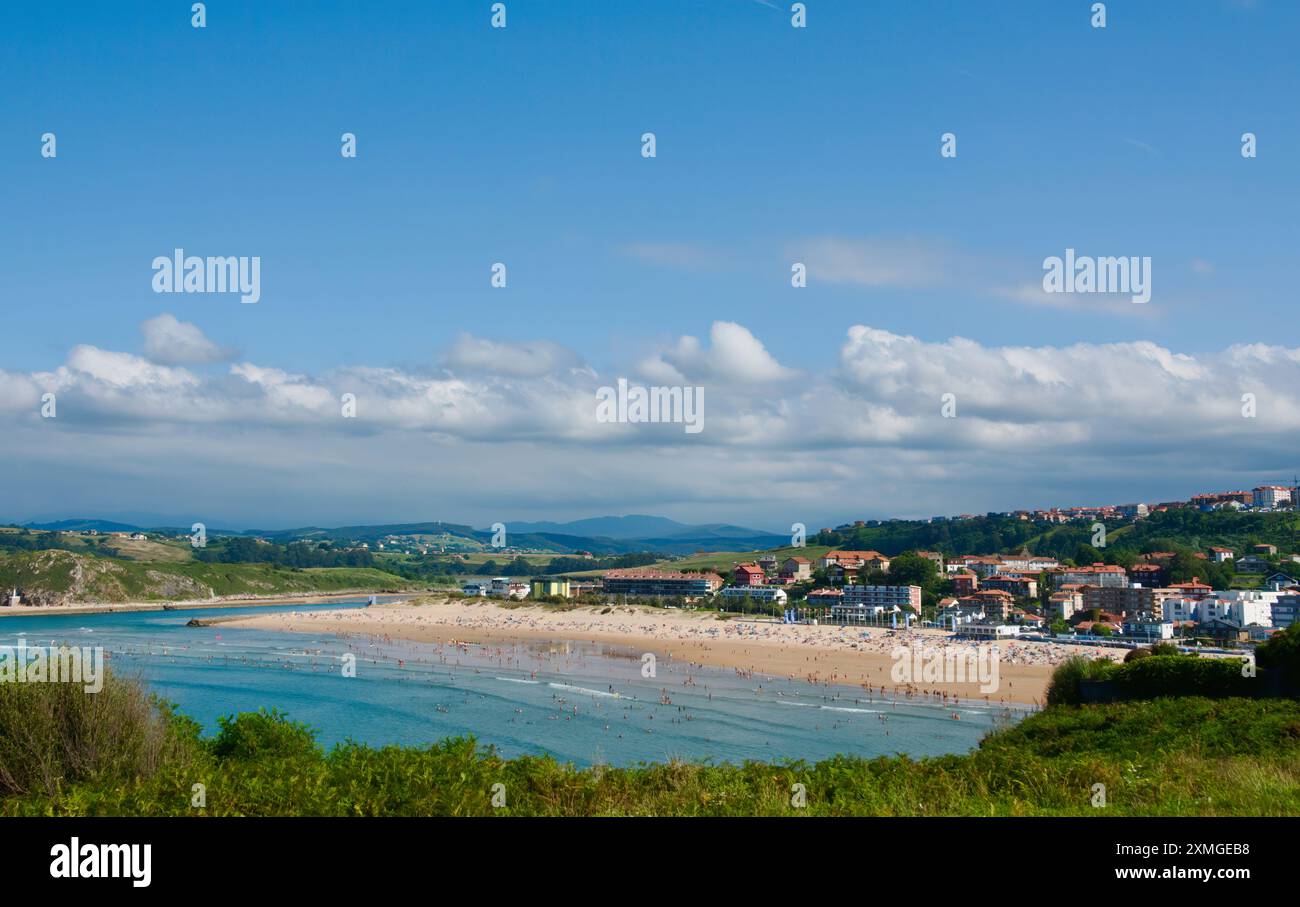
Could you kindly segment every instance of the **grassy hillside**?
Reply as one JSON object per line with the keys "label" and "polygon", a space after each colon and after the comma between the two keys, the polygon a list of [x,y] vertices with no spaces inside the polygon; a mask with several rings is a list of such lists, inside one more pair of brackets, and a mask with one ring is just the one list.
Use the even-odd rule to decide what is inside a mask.
{"label": "grassy hillside", "polygon": [[311,593],[355,589],[374,590],[408,588],[412,585],[398,576],[368,568],[318,568],[301,570],[262,564],[214,564],[195,562],[135,562],[61,550],[0,552],[0,588],[21,588],[27,601],[36,604],[104,603],[207,599],[215,596]]}
{"label": "grassy hillside", "polygon": [[[225,720],[216,738],[201,738],[194,722],[157,708],[134,682],[111,678],[102,693],[90,695],[69,684],[0,684],[0,815],[549,815],[816,815],[861,816],[939,815],[986,816],[1063,815],[1300,815],[1300,703],[1290,700],[1180,698],[1099,706],[1058,706],[989,735],[973,753],[925,759],[839,757],[819,763],[665,764],[579,770],[547,758],[504,759],[464,738],[422,748],[343,745],[325,753],[308,730],[277,715],[245,714]],[[192,786],[197,777],[206,785],[206,807],[191,808]],[[496,785],[504,785],[505,806],[495,809],[490,800]],[[1091,805],[1096,784],[1105,784],[1106,806]],[[806,806],[791,805],[794,785],[804,785]]]}
{"label": "grassy hillside", "polygon": [[666,561],[658,565],[666,569],[683,570],[711,570],[725,574],[730,572],[735,563],[753,560],[760,553],[766,555],[774,555],[779,563],[789,557],[798,556],[803,557],[813,562],[815,567],[820,558],[832,548],[828,546],[811,545],[803,548],[788,547],[759,552],[712,552],[699,554],[673,561]]}

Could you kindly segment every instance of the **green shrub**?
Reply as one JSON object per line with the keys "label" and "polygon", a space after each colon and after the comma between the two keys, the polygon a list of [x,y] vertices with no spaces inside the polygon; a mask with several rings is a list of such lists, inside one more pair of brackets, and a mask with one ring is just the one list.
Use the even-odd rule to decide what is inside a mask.
{"label": "green shrub", "polygon": [[319,754],[312,729],[304,724],[290,721],[281,711],[264,709],[254,713],[243,713],[236,716],[219,718],[219,732],[211,744],[212,753],[219,759],[249,760],[260,759],[292,759]]}
{"label": "green shrub", "polygon": [[1270,639],[1258,646],[1256,653],[1257,662],[1261,668],[1279,669],[1285,672],[1292,682],[1300,682],[1300,623],[1294,623],[1284,631],[1274,634]]}
{"label": "green shrub", "polygon": [[1046,694],[1047,705],[1058,705],[1077,704],[1081,702],[1080,683],[1084,681],[1105,679],[1107,674],[1114,666],[1112,662],[1102,659],[1095,660],[1080,656],[1072,656],[1056,667],[1048,686]]}
{"label": "green shrub", "polygon": [[165,760],[179,758],[196,737],[198,727],[192,720],[175,715],[170,706],[153,700],[140,683],[119,678],[106,670],[102,690],[88,694],[82,684],[60,682],[0,683],[0,796],[37,793],[55,797],[65,784],[86,781],[104,783],[151,776]]}
{"label": "green shrub", "polygon": [[1171,696],[1198,696],[1212,698],[1231,696],[1249,697],[1255,694],[1258,683],[1255,679],[1243,675],[1241,660],[1230,658],[1198,658],[1179,655],[1147,658],[1119,666],[1105,678],[1117,685],[1124,699],[1148,699]]}

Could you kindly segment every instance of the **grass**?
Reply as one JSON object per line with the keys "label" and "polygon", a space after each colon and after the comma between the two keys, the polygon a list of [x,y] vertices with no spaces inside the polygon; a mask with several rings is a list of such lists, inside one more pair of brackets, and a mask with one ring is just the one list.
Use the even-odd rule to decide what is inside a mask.
{"label": "grass", "polygon": [[821,557],[827,552],[834,549],[829,546],[808,546],[800,548],[790,547],[758,551],[722,552],[710,552],[693,555],[676,560],[658,562],[653,566],[657,569],[678,570],[711,570],[729,575],[736,563],[751,562],[762,556],[771,555],[777,558],[778,565],[786,559],[793,556],[800,556],[812,561],[815,568]]}
{"label": "grass", "polygon": [[119,556],[135,561],[159,563],[180,563],[193,561],[193,547],[187,542],[172,540],[168,541],[140,540],[113,537],[109,539],[108,547],[112,548]]}
{"label": "grass", "polygon": [[[450,739],[424,748],[341,745],[327,752],[317,745],[310,729],[272,711],[224,718],[215,737],[202,738],[196,724],[157,703],[145,709],[142,689],[133,680],[109,677],[101,702],[75,688],[45,684],[0,687],[0,777],[21,779],[0,789],[0,815],[278,815],[713,816],[784,815],[889,816],[946,815],[1300,815],[1300,703],[1290,700],[1172,698],[1098,706],[1055,706],[990,735],[970,754],[923,759],[838,757],[818,763],[664,764],[578,769],[543,756],[505,759],[471,739]],[[1092,807],[1093,785],[1106,785],[1106,807]],[[203,785],[203,805],[194,807],[196,785]],[[799,784],[807,805],[794,806]]]}

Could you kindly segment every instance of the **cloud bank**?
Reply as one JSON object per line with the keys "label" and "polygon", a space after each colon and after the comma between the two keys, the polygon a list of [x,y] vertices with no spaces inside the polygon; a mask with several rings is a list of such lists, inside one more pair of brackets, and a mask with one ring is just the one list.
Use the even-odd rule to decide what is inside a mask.
{"label": "cloud bank", "polygon": [[[366,519],[556,516],[646,510],[701,520],[760,521],[772,527],[824,514],[921,516],[1161,495],[1282,478],[1294,468],[1294,440],[1300,428],[1300,349],[1253,343],[1193,356],[1148,342],[992,347],[965,338],[925,339],[854,324],[815,374],[786,367],[746,327],[717,321],[706,339],[682,335],[620,371],[598,372],[576,351],[546,340],[517,343],[463,335],[426,372],[355,364],[316,376],[231,358],[193,326],[162,315],[145,323],[140,354],[81,344],[47,372],[0,371],[0,408],[15,466],[3,480],[14,518],[57,510],[143,509],[150,498],[227,509],[243,522]],[[705,387],[705,431],[688,436],[676,425],[604,424],[595,419],[596,389],[622,378],[647,384],[682,384]],[[55,419],[40,415],[46,393],[58,400]]]}

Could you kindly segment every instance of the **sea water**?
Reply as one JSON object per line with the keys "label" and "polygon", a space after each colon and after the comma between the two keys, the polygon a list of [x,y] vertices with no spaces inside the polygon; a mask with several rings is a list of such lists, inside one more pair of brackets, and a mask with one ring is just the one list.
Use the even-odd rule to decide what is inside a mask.
{"label": "sea water", "polygon": [[325,746],[351,739],[369,745],[427,745],[449,737],[472,735],[505,756],[549,754],[572,763],[624,765],[673,759],[725,761],[802,759],[816,761],[838,754],[923,756],[970,751],[990,729],[1024,715],[1001,707],[897,700],[856,687],[817,685],[658,658],[649,678],[639,652],[614,646],[567,641],[469,646],[407,642],[379,637],[269,631],[226,626],[186,627],[190,619],[365,606],[357,603],[11,617],[0,618],[0,644],[15,644],[21,635],[32,645],[101,646],[114,673],[138,678],[213,733],[220,716],[272,707],[312,726]]}

